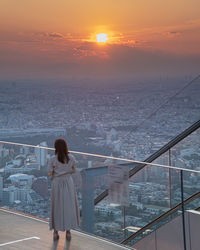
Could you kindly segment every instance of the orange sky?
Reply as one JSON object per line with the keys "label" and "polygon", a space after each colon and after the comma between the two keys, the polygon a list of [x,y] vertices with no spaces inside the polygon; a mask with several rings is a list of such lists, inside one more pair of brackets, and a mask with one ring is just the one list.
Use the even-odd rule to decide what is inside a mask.
{"label": "orange sky", "polygon": [[[200,13],[199,15],[200,4],[200,0],[170,0],[166,1],[158,0],[105,0],[97,1],[87,0],[83,1],[79,0],[20,0],[16,1],[10,0],[0,0],[0,73],[5,76],[9,74],[16,77],[31,76],[48,76],[48,74],[57,76],[62,75],[62,76],[77,73],[77,65],[79,68],[78,74],[91,74],[91,66],[94,73],[101,74],[112,72],[114,75],[116,70],[124,74],[130,74],[135,71],[144,72],[158,69],[170,66],[173,61],[178,70],[181,70],[178,62],[189,61],[184,67],[198,70],[200,51]],[[103,46],[98,46],[94,40],[95,36],[98,32],[103,32],[108,34],[109,39],[107,44]]]}

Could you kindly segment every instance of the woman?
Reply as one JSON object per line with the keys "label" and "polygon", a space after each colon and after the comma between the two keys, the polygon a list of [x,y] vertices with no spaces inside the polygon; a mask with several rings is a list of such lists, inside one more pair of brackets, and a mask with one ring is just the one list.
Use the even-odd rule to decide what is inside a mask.
{"label": "woman", "polygon": [[50,220],[49,227],[50,225],[50,230],[54,229],[53,239],[58,241],[59,237],[58,231],[66,231],[66,236],[67,240],[71,239],[70,229],[75,228],[79,225],[79,211],[76,193],[72,177],[72,174],[76,172],[76,165],[75,158],[68,152],[68,148],[65,140],[61,138],[56,140],[54,145],[55,149],[55,156],[51,157],[48,165],[48,175],[52,177],[51,200],[51,209]]}

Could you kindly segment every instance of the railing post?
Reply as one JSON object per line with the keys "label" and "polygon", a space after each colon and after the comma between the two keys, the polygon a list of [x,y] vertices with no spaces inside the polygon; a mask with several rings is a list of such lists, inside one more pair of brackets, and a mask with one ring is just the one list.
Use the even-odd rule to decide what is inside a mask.
{"label": "railing post", "polygon": [[123,222],[124,236],[124,240],[126,237],[126,215],[125,206],[122,206]]}
{"label": "railing post", "polygon": [[[169,168],[168,172],[169,170],[169,207],[172,208],[172,169]],[[169,156],[168,154],[169,158],[168,165],[171,166],[172,164],[171,149],[169,149]]]}
{"label": "railing post", "polygon": [[93,176],[87,175],[85,171],[83,171],[85,170],[81,171],[82,179],[82,221],[81,226],[82,230],[91,233],[93,233],[94,229],[94,180]]}
{"label": "railing post", "polygon": [[184,250],[188,250],[186,248],[186,239],[185,224],[185,218],[184,203],[184,197],[183,182],[183,170],[180,170],[181,182],[181,196],[182,212],[182,220],[183,236],[184,246]]}

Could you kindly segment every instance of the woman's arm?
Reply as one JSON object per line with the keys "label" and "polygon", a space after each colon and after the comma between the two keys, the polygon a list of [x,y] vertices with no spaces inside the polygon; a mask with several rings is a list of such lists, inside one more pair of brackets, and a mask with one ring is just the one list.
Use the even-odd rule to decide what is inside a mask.
{"label": "woman's arm", "polygon": [[76,173],[76,169],[73,165],[72,167],[72,170],[71,171],[67,171],[66,175],[67,174],[71,174]]}
{"label": "woman's arm", "polygon": [[72,173],[76,173],[76,168],[74,164],[72,167]]}
{"label": "woman's arm", "polygon": [[50,158],[50,159],[47,166],[47,175],[49,176],[53,176],[55,166],[54,168],[54,165],[53,158]]}

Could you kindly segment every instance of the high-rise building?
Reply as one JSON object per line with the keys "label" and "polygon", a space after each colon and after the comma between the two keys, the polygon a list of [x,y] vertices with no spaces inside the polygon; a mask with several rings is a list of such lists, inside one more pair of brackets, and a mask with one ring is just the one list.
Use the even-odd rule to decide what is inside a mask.
{"label": "high-rise building", "polygon": [[9,194],[8,190],[3,190],[2,203],[4,205],[8,205],[9,203]]}
{"label": "high-rise building", "polygon": [[26,155],[30,152],[29,148],[30,149],[29,147],[24,147],[26,146],[20,148],[20,153]]}
{"label": "high-rise building", "polygon": [[9,155],[9,150],[5,148],[1,147],[0,150],[0,157],[4,158],[5,157]]}
{"label": "high-rise building", "polygon": [[14,203],[15,200],[18,200],[18,188],[17,188],[14,186],[9,186],[8,188],[4,188],[3,191],[3,204],[7,204],[12,203],[10,204]]}
{"label": "high-rise building", "polygon": [[[35,148],[35,152],[37,160],[37,161],[40,165],[40,166],[44,167],[47,163],[47,150],[45,149],[39,148]],[[38,145],[38,146],[47,147],[47,143],[45,142],[43,142]]]}
{"label": "high-rise building", "polygon": [[92,168],[92,161],[90,161],[92,160],[88,161],[88,168]]}
{"label": "high-rise building", "polygon": [[8,188],[4,188],[3,191],[3,197],[2,201],[3,205],[12,204],[17,201],[28,202],[29,194],[31,191],[30,189],[24,188],[20,188],[13,186],[9,186]]}

